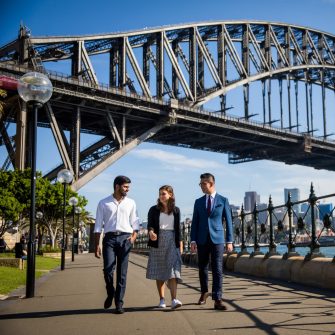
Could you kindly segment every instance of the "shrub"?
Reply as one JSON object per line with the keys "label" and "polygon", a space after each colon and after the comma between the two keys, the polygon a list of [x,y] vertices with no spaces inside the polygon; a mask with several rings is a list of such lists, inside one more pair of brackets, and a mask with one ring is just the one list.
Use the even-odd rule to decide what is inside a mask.
{"label": "shrub", "polygon": [[61,249],[57,247],[53,248],[49,245],[45,245],[47,246],[43,246],[40,250],[40,251],[43,255],[43,253],[61,252]]}

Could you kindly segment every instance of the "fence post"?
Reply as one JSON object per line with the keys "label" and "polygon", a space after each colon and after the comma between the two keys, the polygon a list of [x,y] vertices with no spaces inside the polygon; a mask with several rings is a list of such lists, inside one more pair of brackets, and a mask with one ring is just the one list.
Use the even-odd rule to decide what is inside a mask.
{"label": "fence post", "polygon": [[242,203],[240,216],[241,218],[241,234],[242,232],[241,241],[241,249],[239,253],[238,252],[238,257],[249,254],[247,250],[247,248],[245,244],[245,214],[243,205]]}
{"label": "fence post", "polygon": [[257,205],[256,203],[253,211],[254,229],[254,250],[250,255],[250,257],[253,257],[259,255],[265,255],[260,251],[260,247],[258,241],[257,231],[258,219],[258,214]]}
{"label": "fence post", "polygon": [[292,211],[293,205],[291,199],[291,192],[289,192],[288,195],[288,199],[286,205],[288,213],[289,223],[289,232],[288,251],[283,255],[283,259],[288,259],[289,257],[298,256],[300,255],[295,251],[295,243],[292,236],[292,223],[293,209]]}
{"label": "fence post", "polygon": [[274,238],[273,219],[273,212],[274,208],[273,206],[271,194],[269,198],[268,210],[268,214],[270,230],[269,234],[270,239],[269,244],[269,250],[267,254],[266,253],[266,258],[276,255],[279,255],[276,250],[276,243],[274,242]]}
{"label": "fence post", "polygon": [[186,242],[187,252],[190,252],[190,244],[191,240],[190,242],[191,223],[189,222],[188,221],[186,228],[186,235],[185,233]]}
{"label": "fence post", "polygon": [[184,220],[183,229],[183,242],[184,246],[183,247],[184,253],[188,251],[187,246],[187,240],[186,233],[187,235],[187,230],[186,226],[187,224],[186,220]]}
{"label": "fence post", "polygon": [[317,257],[324,257],[324,256],[320,251],[320,244],[316,235],[316,227],[315,210],[315,206],[317,199],[316,194],[315,196],[314,190],[313,183],[311,183],[309,200],[311,213],[311,230],[312,228],[311,235],[310,252],[305,256],[305,260],[310,260]]}

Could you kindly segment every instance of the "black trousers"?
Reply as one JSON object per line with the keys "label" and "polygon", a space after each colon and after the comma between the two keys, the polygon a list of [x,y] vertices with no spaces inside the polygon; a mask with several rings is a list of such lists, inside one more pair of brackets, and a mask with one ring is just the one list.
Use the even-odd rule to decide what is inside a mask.
{"label": "black trousers", "polygon": [[206,245],[197,245],[198,253],[198,259],[199,275],[201,291],[203,293],[208,292],[208,271],[209,259],[211,256],[212,278],[212,300],[220,300],[222,297],[223,271],[223,256],[225,245],[223,244],[214,244],[209,237]]}
{"label": "black trousers", "polygon": [[[106,233],[103,240],[104,279],[105,279],[107,293],[110,298],[115,300],[115,305],[122,307],[124,301],[123,300],[125,294],[128,264],[129,253],[131,249],[132,245],[129,239],[130,235],[129,233],[123,233],[120,235],[114,235],[111,233]],[[114,286],[114,271],[116,267],[116,289]]]}

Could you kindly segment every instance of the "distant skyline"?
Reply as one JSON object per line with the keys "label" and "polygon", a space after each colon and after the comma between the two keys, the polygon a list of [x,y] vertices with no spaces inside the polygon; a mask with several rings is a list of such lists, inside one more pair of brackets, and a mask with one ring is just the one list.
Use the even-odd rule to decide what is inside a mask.
{"label": "distant skyline", "polygon": [[[180,1],[172,0],[168,2],[146,1],[94,1],[63,1],[38,0],[30,2],[21,0],[15,1],[5,0],[2,4],[0,16],[1,28],[0,42],[1,46],[17,37],[20,21],[29,28],[33,36],[82,35],[131,30],[164,25],[215,20],[235,20],[250,19],[290,23],[322,30],[335,35],[335,0],[280,0],[273,2],[266,0],[204,1]],[[118,161],[78,191],[89,200],[87,208],[94,216],[98,201],[111,193],[113,181],[116,175],[123,174],[131,178],[132,184],[129,196],[136,200],[140,218],[145,220],[149,208],[156,202],[159,187],[164,184],[171,184],[175,189],[177,205],[181,208],[182,215],[190,217],[193,210],[194,200],[202,195],[198,185],[200,173],[210,172],[215,175],[217,182],[217,191],[227,197],[232,204],[241,206],[246,191],[254,191],[259,193],[261,203],[267,203],[270,194],[275,204],[283,204],[284,188],[300,188],[300,199],[308,199],[310,186],[312,181],[317,195],[333,193],[335,186],[334,172],[262,160],[236,165],[228,165],[228,155],[190,149],[147,143],[143,143]],[[38,148],[37,169],[46,172],[58,165],[60,160],[50,129],[38,129]],[[93,135],[83,135],[81,141],[82,149],[97,139]],[[335,101],[331,101],[329,112],[335,120]],[[0,164],[5,160],[5,151],[3,145],[0,149]],[[243,103],[236,94],[235,111]],[[102,71],[98,73],[99,82],[105,75]],[[13,125],[9,130],[13,135],[14,129]]]}

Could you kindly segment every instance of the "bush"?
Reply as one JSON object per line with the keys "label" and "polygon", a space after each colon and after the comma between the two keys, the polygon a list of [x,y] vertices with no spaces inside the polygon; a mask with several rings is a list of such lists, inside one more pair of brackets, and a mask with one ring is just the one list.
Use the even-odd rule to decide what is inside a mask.
{"label": "bush", "polygon": [[40,251],[42,254],[45,253],[50,253],[54,252],[56,253],[61,252],[61,249],[57,247],[53,248],[49,245],[47,245],[43,247],[40,250]]}
{"label": "bush", "polygon": [[9,252],[1,253],[0,254],[0,258],[13,258],[15,257],[15,253],[11,251],[7,251]]}

